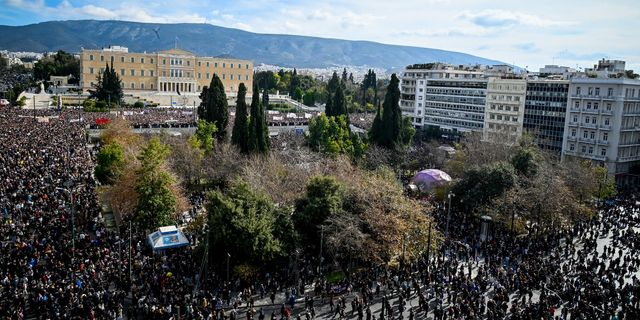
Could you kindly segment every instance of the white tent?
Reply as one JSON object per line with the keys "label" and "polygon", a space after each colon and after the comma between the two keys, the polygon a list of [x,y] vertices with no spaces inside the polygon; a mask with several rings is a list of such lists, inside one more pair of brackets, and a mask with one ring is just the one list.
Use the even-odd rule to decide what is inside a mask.
{"label": "white tent", "polygon": [[189,241],[183,233],[175,226],[164,226],[166,227],[161,227],[156,231],[148,235],[148,241],[150,245],[154,251],[181,247],[189,245]]}

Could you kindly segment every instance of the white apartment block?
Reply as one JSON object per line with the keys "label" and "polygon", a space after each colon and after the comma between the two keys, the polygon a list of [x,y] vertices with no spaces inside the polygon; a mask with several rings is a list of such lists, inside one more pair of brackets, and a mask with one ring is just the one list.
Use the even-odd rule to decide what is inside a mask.
{"label": "white apartment block", "polygon": [[484,120],[485,95],[487,80],[484,76],[484,72],[477,68],[466,67],[461,68],[437,63],[417,64],[406,67],[401,77],[401,94],[400,107],[404,116],[412,116],[414,126],[418,127],[431,126],[437,126],[444,130],[463,132],[482,131]]}
{"label": "white apartment block", "polygon": [[610,175],[615,175],[618,185],[623,185],[640,181],[637,175],[630,174],[630,168],[633,173],[640,164],[640,81],[620,78],[574,78],[570,83],[562,152],[562,158],[573,157],[588,159],[600,165],[606,166]]}
{"label": "white apartment block", "polygon": [[487,81],[486,100],[483,131],[483,140],[492,142],[509,144],[511,145],[516,144],[522,135],[523,129],[525,102],[527,85],[525,79],[517,78],[491,77]]}

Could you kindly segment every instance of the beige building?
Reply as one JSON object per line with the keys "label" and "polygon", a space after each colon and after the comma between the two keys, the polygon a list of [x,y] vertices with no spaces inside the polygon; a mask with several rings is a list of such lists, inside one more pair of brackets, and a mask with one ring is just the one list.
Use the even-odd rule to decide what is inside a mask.
{"label": "beige building", "polygon": [[224,85],[227,95],[235,95],[240,83],[244,83],[250,92],[252,91],[253,69],[253,63],[247,60],[207,57],[199,57],[190,52],[179,49],[171,49],[154,53],[130,53],[126,47],[113,46],[99,50],[83,50],[80,55],[81,67],[81,78],[80,85],[84,91],[91,89],[96,82],[97,75],[104,71],[107,63],[115,69],[121,79],[125,93],[134,94],[148,92],[171,95],[199,95],[204,86],[209,86],[214,74],[218,74]]}
{"label": "beige building", "polygon": [[522,134],[523,128],[525,103],[527,83],[525,79],[504,77],[490,77],[487,82],[486,101],[483,131],[483,140],[511,144],[517,143]]}

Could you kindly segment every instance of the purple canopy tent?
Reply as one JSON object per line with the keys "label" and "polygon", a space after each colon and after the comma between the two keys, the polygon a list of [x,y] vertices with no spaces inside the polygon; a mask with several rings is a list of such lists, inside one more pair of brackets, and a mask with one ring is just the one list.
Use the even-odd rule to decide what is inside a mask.
{"label": "purple canopy tent", "polygon": [[452,180],[450,176],[446,173],[440,170],[436,169],[427,169],[419,172],[414,176],[412,180],[415,185],[419,187],[422,192],[427,192],[434,188],[443,186]]}

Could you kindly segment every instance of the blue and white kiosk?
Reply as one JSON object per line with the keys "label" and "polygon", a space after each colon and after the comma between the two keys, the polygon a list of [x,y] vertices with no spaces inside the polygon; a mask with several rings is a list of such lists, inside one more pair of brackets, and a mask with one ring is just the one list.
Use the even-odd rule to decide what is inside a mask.
{"label": "blue and white kiosk", "polygon": [[185,235],[175,226],[167,226],[163,227],[159,227],[158,230],[148,235],[148,241],[150,245],[154,251],[160,251],[173,248],[183,247],[189,245],[189,241]]}

